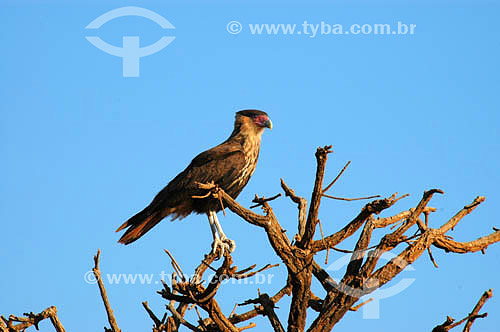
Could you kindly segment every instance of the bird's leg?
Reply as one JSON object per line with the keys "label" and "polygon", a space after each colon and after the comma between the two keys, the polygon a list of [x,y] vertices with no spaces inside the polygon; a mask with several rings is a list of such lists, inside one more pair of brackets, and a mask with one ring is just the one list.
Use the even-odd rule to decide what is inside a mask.
{"label": "bird's leg", "polygon": [[213,253],[216,254],[218,250],[219,247],[220,249],[220,255],[224,254],[226,250],[229,252],[231,252],[229,244],[222,240],[219,236],[214,216],[215,216],[215,212],[209,211],[208,216],[208,218],[213,237],[212,250]]}
{"label": "bird's leg", "polygon": [[236,247],[236,246],[235,242],[227,237],[223,231],[223,230],[219,222],[215,211],[212,211],[213,216],[213,220],[220,236],[221,241],[229,245],[229,248],[230,252],[233,252]]}
{"label": "bird's leg", "polygon": [[213,220],[211,213],[209,213],[208,216],[210,227],[213,237],[215,243],[216,240],[220,240],[219,236],[217,232],[217,228]]}
{"label": "bird's leg", "polygon": [[208,214],[207,213],[210,226],[210,228],[213,236],[212,251],[214,253],[216,253],[218,247],[222,247],[224,245],[223,244],[219,237],[215,223],[213,219],[213,215],[212,215],[211,210]]}

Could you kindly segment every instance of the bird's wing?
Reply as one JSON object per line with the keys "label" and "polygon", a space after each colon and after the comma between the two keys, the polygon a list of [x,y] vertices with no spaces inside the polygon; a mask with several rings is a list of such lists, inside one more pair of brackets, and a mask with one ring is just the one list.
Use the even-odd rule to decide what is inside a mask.
{"label": "bird's wing", "polygon": [[192,196],[200,196],[206,193],[202,190],[198,189],[197,183],[207,183],[211,181],[225,189],[231,186],[238,177],[245,164],[245,157],[241,145],[236,142],[227,142],[201,153],[193,159],[189,166],[182,172],[175,177],[169,184],[158,193],[150,204],[144,209],[128,220],[117,229],[118,231],[128,227],[126,233],[120,238],[119,242],[127,244],[133,242],[143,235],[166,216],[172,214],[174,218],[186,216],[191,213],[193,208],[191,204]]}
{"label": "bird's wing", "polygon": [[226,142],[222,144],[201,153],[194,158],[186,169],[180,173],[162,190],[158,193],[151,203],[149,207],[154,209],[160,207],[173,206],[195,195],[203,195],[205,192],[199,189],[197,183],[206,183],[213,182],[223,188],[229,187],[240,173],[245,164],[245,157],[241,145],[236,142]]}
{"label": "bird's wing", "polygon": [[200,191],[197,186],[197,183],[207,183],[212,181],[223,188],[227,188],[235,179],[240,173],[246,162],[242,147],[239,143],[233,142],[227,142],[201,153],[193,159],[188,167],[168,184],[166,188],[170,187],[169,191],[175,189],[175,191],[181,190],[199,193]]}

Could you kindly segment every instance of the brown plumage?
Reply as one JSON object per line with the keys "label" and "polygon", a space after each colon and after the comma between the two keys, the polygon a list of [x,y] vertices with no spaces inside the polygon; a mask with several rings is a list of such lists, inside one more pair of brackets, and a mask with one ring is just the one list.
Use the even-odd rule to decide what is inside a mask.
{"label": "brown plumage", "polygon": [[169,215],[173,219],[185,217],[193,212],[200,214],[220,211],[221,207],[219,202],[212,198],[195,198],[191,196],[201,196],[207,193],[197,188],[196,183],[207,183],[212,181],[219,186],[232,197],[236,198],[248,182],[255,169],[259,153],[261,136],[265,127],[272,128],[272,124],[266,113],[258,110],[244,110],[236,113],[236,117],[233,131],[229,138],[218,146],[203,152],[194,158],[186,169],[179,174],[164,188],[159,192],[148,206],[121,225],[117,230],[118,231],[128,228],[118,242],[128,244],[133,242],[142,236],[163,219]]}

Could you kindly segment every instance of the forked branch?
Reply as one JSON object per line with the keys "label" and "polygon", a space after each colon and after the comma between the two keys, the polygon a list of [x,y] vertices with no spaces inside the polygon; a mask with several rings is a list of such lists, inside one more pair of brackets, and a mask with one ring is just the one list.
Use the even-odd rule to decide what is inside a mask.
{"label": "forked branch", "polygon": [[55,306],[52,306],[48,308],[37,314],[32,312],[28,313],[24,313],[24,317],[20,317],[12,315],[10,315],[8,319],[2,316],[0,322],[0,331],[10,332],[23,331],[32,326],[39,330],[39,323],[43,320],[49,318],[56,332],[65,332],[65,330],[57,315],[57,310]]}
{"label": "forked branch", "polygon": [[444,323],[437,326],[431,332],[446,332],[453,328],[457,327],[466,321],[466,323],[464,327],[463,332],[469,332],[471,327],[475,320],[479,318],[483,318],[487,317],[488,313],[479,314],[479,312],[487,300],[492,297],[492,289],[484,292],[478,302],[473,309],[471,313],[464,318],[456,322],[452,317],[448,316],[447,317]]}

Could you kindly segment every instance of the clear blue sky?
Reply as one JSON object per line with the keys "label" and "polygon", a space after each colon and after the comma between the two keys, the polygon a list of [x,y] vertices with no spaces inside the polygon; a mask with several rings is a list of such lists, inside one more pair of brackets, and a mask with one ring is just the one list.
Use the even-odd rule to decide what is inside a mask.
{"label": "clear blue sky", "polygon": [[[0,150],[1,154],[0,217],[3,226],[0,250],[2,260],[0,314],[19,314],[56,305],[67,331],[82,332],[101,329],[107,322],[97,287],[86,283],[83,276],[92,267],[92,256],[100,247],[102,273],[135,273],[156,274],[173,271],[162,248],[169,248],[186,272],[192,271],[211,244],[211,236],[205,216],[194,216],[172,223],[164,221],[142,239],[127,247],[117,244],[116,227],[141,208],[199,152],[224,140],[231,132],[235,110],[254,107],[267,111],[274,123],[274,130],[265,132],[257,171],[237,201],[248,207],[255,193],[268,196],[280,193],[280,176],[301,195],[309,197],[315,169],[314,152],[317,146],[332,144],[335,151],[328,163],[327,176],[330,180],[349,159],[353,162],[332,193],[347,197],[398,192],[412,194],[384,215],[414,206],[424,190],[437,187],[447,192],[429,204],[438,208],[430,223],[437,227],[480,194],[487,197],[486,202],[462,221],[452,234],[457,240],[472,240],[498,226],[500,147],[499,70],[500,48],[498,21],[499,1],[440,1],[381,1],[377,3],[354,1],[250,3],[182,1],[2,1],[0,6],[1,72],[0,91]],[[348,313],[338,326],[338,331],[383,330],[429,331],[447,315],[460,318],[469,312],[484,290],[494,288],[494,297],[484,306],[491,316],[475,323],[479,331],[497,331],[500,320],[500,246],[491,246],[485,254],[451,255],[433,249],[439,268],[435,270],[426,254],[392,284],[397,284],[403,278],[415,278],[415,282],[401,293],[380,302],[380,319],[363,319],[362,312]],[[347,25],[402,22],[417,25],[414,35],[323,35],[313,38],[303,35],[251,35],[248,23],[301,24],[305,22]],[[155,312],[163,312],[163,302],[156,293],[158,277],[150,285],[106,285],[120,327],[125,331],[149,330],[151,322],[139,303],[147,299]],[[263,232],[231,214],[219,217],[227,234],[236,241],[235,264],[242,268],[254,264],[279,263]],[[102,52],[87,41],[84,36],[98,36],[112,45],[121,46],[122,36],[139,36],[142,47],[153,43],[165,34],[177,38],[163,50],[140,60],[140,78],[123,78],[121,59]],[[92,20],[111,9],[134,5],[149,9],[170,20],[176,30],[163,30],[155,23],[140,17],[122,17],[109,22],[96,31],[84,30]],[[359,211],[364,202],[323,201],[320,214],[326,234],[338,230]],[[228,314],[234,303],[255,296],[257,288],[225,285],[219,294],[224,312]],[[290,238],[296,231],[296,207],[283,197],[272,204]],[[274,268],[272,283],[258,286],[267,293],[278,291],[285,279],[285,267]],[[227,32],[226,25],[234,19],[242,23],[243,31],[235,36]],[[279,303],[279,315],[286,323],[287,300]],[[267,331],[267,321],[256,319],[258,326],[252,331]],[[42,331],[52,330],[47,322],[42,323]],[[330,262],[341,257],[332,253]],[[341,245],[348,249],[352,241]]]}

